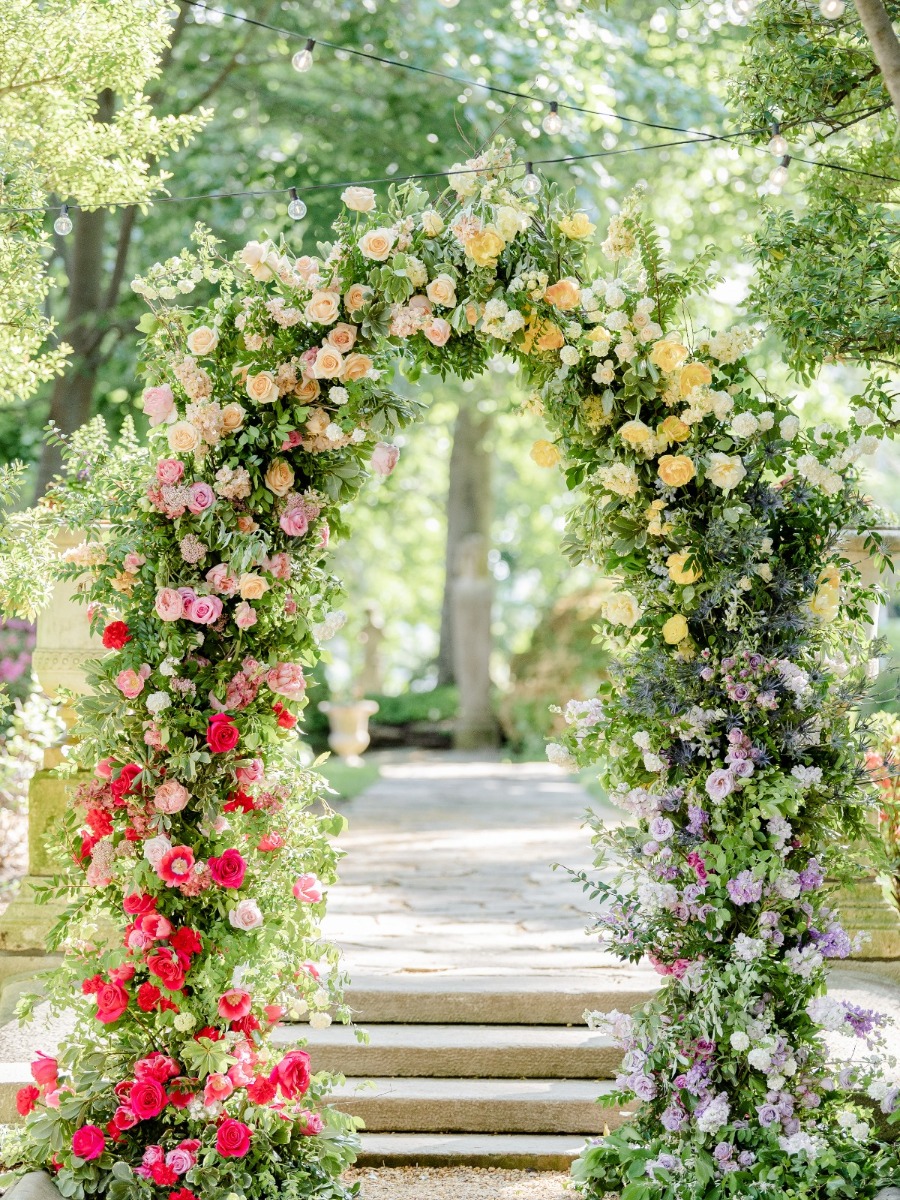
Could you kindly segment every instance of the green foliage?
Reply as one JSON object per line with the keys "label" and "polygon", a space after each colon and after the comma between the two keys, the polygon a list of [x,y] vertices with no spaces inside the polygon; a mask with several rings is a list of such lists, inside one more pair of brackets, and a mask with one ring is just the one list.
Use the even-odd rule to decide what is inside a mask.
{"label": "green foliage", "polygon": [[407,691],[398,695],[380,695],[374,694],[369,697],[377,702],[379,706],[378,712],[372,719],[375,723],[395,726],[424,721],[435,722],[449,720],[456,716],[458,708],[458,692],[455,686],[443,686],[424,691]]}

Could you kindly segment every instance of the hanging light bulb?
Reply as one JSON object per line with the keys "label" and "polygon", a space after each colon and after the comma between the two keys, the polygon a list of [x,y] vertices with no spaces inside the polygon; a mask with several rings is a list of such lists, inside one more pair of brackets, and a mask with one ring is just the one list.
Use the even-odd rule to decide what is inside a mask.
{"label": "hanging light bulb", "polygon": [[829,20],[837,20],[844,14],[846,7],[845,0],[820,0],[820,11],[822,16]]}
{"label": "hanging light bulb", "polygon": [[782,158],[788,153],[789,147],[787,140],[780,132],[780,126],[777,122],[772,125],[772,133],[773,135],[768,144],[769,151],[777,158]]}
{"label": "hanging light bulb", "polygon": [[554,101],[549,103],[549,111],[543,120],[542,125],[544,132],[551,136],[558,134],[562,131],[563,125],[562,119],[559,115],[558,110],[558,102]]}
{"label": "hanging light bulb", "polygon": [[305,202],[299,198],[296,188],[292,187],[290,190],[290,200],[287,211],[289,216],[295,220],[303,219],[307,212],[307,206]]}
{"label": "hanging light bulb", "polygon": [[73,227],[73,223],[69,215],[69,206],[64,203],[61,207],[60,214],[54,222],[54,229],[57,234],[61,236],[65,236],[72,232]]}
{"label": "hanging light bulb", "polygon": [[293,68],[299,72],[305,72],[310,70],[313,64],[313,51],[315,44],[315,40],[309,37],[304,48],[294,54],[291,61]]}
{"label": "hanging light bulb", "polygon": [[525,194],[531,196],[537,195],[541,189],[541,182],[538,176],[534,172],[532,162],[526,162],[526,173],[524,177],[522,187]]}
{"label": "hanging light bulb", "polygon": [[440,2],[444,7],[449,9],[457,6],[460,0],[440,0]]}
{"label": "hanging light bulb", "polygon": [[788,169],[790,157],[786,155],[782,158],[780,162],[771,172],[769,178],[770,183],[774,188],[779,189],[788,181]]}

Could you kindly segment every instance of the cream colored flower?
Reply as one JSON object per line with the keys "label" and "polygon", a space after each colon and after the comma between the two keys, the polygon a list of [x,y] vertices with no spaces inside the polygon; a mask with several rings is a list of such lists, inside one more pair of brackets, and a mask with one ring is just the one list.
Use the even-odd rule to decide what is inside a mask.
{"label": "cream colored flower", "polygon": [[678,417],[673,414],[664,419],[658,430],[658,436],[669,442],[679,443],[689,439],[691,431],[690,427]]}
{"label": "cream colored flower", "polygon": [[684,363],[688,356],[688,349],[677,341],[669,340],[661,340],[654,345],[649,356],[651,362],[667,374],[673,372]]}
{"label": "cream colored flower", "polygon": [[273,277],[273,261],[278,262],[271,242],[261,243],[252,239],[239,253],[239,260],[246,266],[253,278],[265,282]]}
{"label": "cream colored flower", "polygon": [[344,364],[344,378],[351,381],[357,381],[365,377],[372,368],[372,359],[367,355],[357,352],[353,352],[347,357]]}
{"label": "cream colored flower", "polygon": [[712,452],[709,457],[707,465],[706,478],[713,484],[727,493],[734,489],[745,477],[747,473],[742,460],[739,455],[731,456],[718,452]]}
{"label": "cream colored flower", "polygon": [[278,398],[278,388],[273,374],[268,371],[262,371],[255,375],[248,375],[246,380],[245,389],[249,397],[257,403],[262,404],[274,403]]}
{"label": "cream colored flower", "polygon": [[195,451],[201,443],[199,431],[193,424],[187,421],[179,421],[169,427],[167,433],[168,444],[173,453],[180,454]]}
{"label": "cream colored flower", "polygon": [[426,286],[426,295],[433,304],[443,307],[454,307],[457,302],[455,287],[455,282],[452,277],[447,274],[439,274]]}
{"label": "cream colored flower", "polygon": [[505,242],[494,227],[489,225],[469,238],[465,244],[465,251],[478,267],[496,267],[497,258],[504,248]]}
{"label": "cream colored flower", "polygon": [[497,208],[495,212],[495,224],[498,234],[507,242],[512,240],[527,227],[530,219],[527,214],[509,205],[505,205]]}
{"label": "cream colored flower", "polygon": [[218,335],[216,331],[206,325],[195,328],[188,336],[187,341],[188,350],[193,354],[200,355],[212,354],[218,343]]}
{"label": "cream colored flower", "polygon": [[317,380],[313,378],[308,378],[300,381],[294,389],[294,395],[299,399],[305,402],[312,402],[320,395],[321,389]]}
{"label": "cream colored flower", "polygon": [[358,332],[356,326],[343,322],[339,322],[329,331],[326,341],[342,354],[349,353],[356,341]]}
{"label": "cream colored flower", "polygon": [[235,401],[226,405],[222,410],[221,416],[222,422],[222,429],[224,433],[233,433],[240,429],[243,423],[245,412],[244,408]]}
{"label": "cream colored flower", "polygon": [[680,378],[680,389],[682,396],[685,396],[695,388],[701,386],[709,385],[713,379],[710,369],[704,363],[694,362],[686,365],[682,368]]}
{"label": "cream colored flower", "polygon": [[626,591],[616,591],[606,601],[603,607],[605,617],[610,623],[632,628],[643,615],[643,611],[634,595]]}
{"label": "cream colored flower", "polygon": [[423,230],[428,237],[434,237],[439,235],[444,229],[444,220],[440,213],[432,209],[424,211],[421,216],[421,225]]}
{"label": "cream colored flower", "polygon": [[618,430],[618,435],[622,440],[631,445],[638,446],[645,444],[652,435],[652,430],[642,421],[636,419],[625,422]]}
{"label": "cream colored flower", "polygon": [[667,644],[675,645],[683,641],[688,636],[688,627],[687,622],[684,616],[680,614],[675,614],[666,621],[662,627],[662,634]]}
{"label": "cream colored flower", "polygon": [[239,579],[239,594],[243,600],[259,600],[269,589],[269,584],[261,575],[254,573],[244,573]]}
{"label": "cream colored flower", "polygon": [[574,240],[580,240],[591,236],[596,231],[596,226],[588,217],[586,213],[578,211],[567,215],[558,221],[558,227],[564,235]]}
{"label": "cream colored flower", "polygon": [[359,249],[363,256],[374,261],[385,261],[389,256],[397,238],[396,232],[392,228],[380,227],[366,232],[359,242]]}
{"label": "cream colored flower", "polygon": [[376,196],[373,189],[362,186],[350,186],[341,193],[341,201],[352,211],[366,213],[372,211],[376,205]]}
{"label": "cream colored flower", "polygon": [[327,344],[319,348],[313,367],[313,372],[316,378],[323,379],[340,378],[344,371],[344,359],[340,352]]}
{"label": "cream colored flower", "polygon": [[544,439],[540,439],[534,442],[529,455],[537,465],[543,468],[553,468],[560,462],[561,455],[557,447],[552,443]]}
{"label": "cream colored flower", "polygon": [[277,458],[272,461],[267,470],[264,478],[266,487],[277,496],[285,496],[291,489],[294,483],[294,471],[286,460]]}
{"label": "cream colored flower", "polygon": [[659,460],[657,466],[658,477],[668,486],[673,487],[685,486],[696,474],[694,464],[690,457],[686,455],[673,455],[665,454]]}
{"label": "cream colored flower", "polygon": [[344,303],[348,313],[353,314],[364,306],[373,295],[373,288],[357,283],[350,286],[344,296]]}
{"label": "cream colored flower", "polygon": [[675,583],[682,586],[692,584],[702,577],[702,572],[699,567],[695,566],[688,568],[686,565],[691,555],[687,553],[673,553],[668,556],[666,562],[669,578]]}
{"label": "cream colored flower", "polygon": [[308,320],[314,323],[326,325],[332,324],[337,318],[339,314],[340,299],[337,293],[328,291],[316,291],[305,306],[305,315]]}

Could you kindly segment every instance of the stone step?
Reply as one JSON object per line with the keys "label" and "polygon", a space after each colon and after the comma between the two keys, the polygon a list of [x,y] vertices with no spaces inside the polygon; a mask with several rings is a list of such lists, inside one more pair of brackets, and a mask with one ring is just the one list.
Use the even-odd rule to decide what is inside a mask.
{"label": "stone step", "polygon": [[362,1134],[361,1153],[355,1165],[361,1167],[397,1167],[410,1166],[433,1167],[484,1167],[512,1170],[538,1170],[567,1172],[584,1144],[584,1138],[578,1135],[454,1134]]}
{"label": "stone step", "polygon": [[284,1026],[275,1031],[274,1041],[284,1046],[307,1038],[313,1068],[356,1077],[450,1077],[580,1079],[613,1078],[621,1060],[621,1051],[612,1040],[584,1027],[444,1025],[385,1025],[366,1026],[371,1042],[367,1045],[358,1043],[353,1030],[336,1024],[321,1032],[302,1026]]}
{"label": "stone step", "polygon": [[661,980],[650,967],[604,967],[592,972],[540,975],[468,975],[428,974],[356,975],[346,995],[358,1024],[412,1024],[583,1025],[584,1010],[608,1011],[615,1008],[626,1013],[652,999]]}
{"label": "stone step", "polygon": [[366,1130],[372,1133],[440,1133],[599,1134],[622,1123],[626,1116],[617,1108],[602,1108],[596,1103],[598,1096],[614,1091],[613,1083],[578,1080],[529,1079],[523,1080],[497,1079],[377,1078],[366,1080],[352,1078],[334,1089],[329,1100],[340,1110],[363,1119]]}

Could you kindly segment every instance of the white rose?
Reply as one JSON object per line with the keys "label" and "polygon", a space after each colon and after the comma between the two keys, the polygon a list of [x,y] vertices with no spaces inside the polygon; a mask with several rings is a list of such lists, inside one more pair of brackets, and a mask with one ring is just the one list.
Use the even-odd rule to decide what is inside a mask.
{"label": "white rose", "polygon": [[706,477],[710,482],[727,493],[734,489],[746,477],[746,470],[740,456],[731,456],[718,452],[713,452],[708,458]]}
{"label": "white rose", "polygon": [[251,899],[242,899],[235,908],[229,911],[228,915],[230,924],[236,929],[250,931],[259,927],[263,924],[263,917],[257,902]]}
{"label": "white rose", "polygon": [[271,244],[252,240],[240,251],[239,259],[246,266],[253,278],[262,281],[266,281],[272,278],[273,272],[269,263]]}
{"label": "white rose", "polygon": [[143,851],[145,859],[155,868],[159,863],[167,852],[172,849],[172,842],[163,834],[145,841]]}
{"label": "white rose", "polygon": [[443,273],[435,277],[426,287],[426,296],[431,303],[441,307],[454,307],[457,302],[455,287],[455,282],[450,275]]}
{"label": "white rose", "polygon": [[604,606],[604,614],[610,623],[621,625],[631,628],[635,625],[642,615],[642,610],[636,598],[629,592],[615,592],[609,597]]}
{"label": "white rose", "polygon": [[371,211],[375,208],[376,198],[374,190],[370,188],[361,186],[352,186],[345,189],[341,194],[341,200],[349,210],[366,213]]}
{"label": "white rose", "polygon": [[332,1018],[328,1013],[322,1012],[311,1012],[308,1021],[310,1028],[317,1030],[323,1030],[329,1027],[332,1022]]}
{"label": "white rose", "polygon": [[188,349],[192,354],[201,355],[207,355],[213,352],[218,342],[218,335],[216,331],[205,325],[195,329],[188,335],[187,342]]}
{"label": "white rose", "polygon": [[378,227],[365,233],[359,242],[359,249],[364,257],[377,261],[385,261],[390,254],[396,240],[396,233],[392,228]]}

